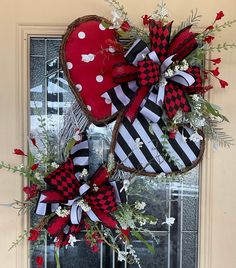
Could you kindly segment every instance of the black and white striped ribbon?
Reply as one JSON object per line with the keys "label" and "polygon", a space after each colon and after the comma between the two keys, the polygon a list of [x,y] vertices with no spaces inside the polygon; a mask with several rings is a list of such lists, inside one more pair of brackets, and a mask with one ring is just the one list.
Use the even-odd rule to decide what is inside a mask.
{"label": "black and white striped ribbon", "polygon": [[[79,190],[80,196],[74,199],[75,200],[70,200],[66,205],[72,206],[71,207],[71,212],[70,217],[72,224],[79,224],[81,220],[83,211],[83,208],[79,205],[78,200],[80,200],[83,195],[90,189],[90,186],[88,184],[84,183],[80,188]],[[88,216],[92,221],[97,222],[101,220],[98,217],[90,207],[90,210],[86,211],[85,211]],[[116,202],[121,202],[116,182],[110,182],[115,191],[115,198]]]}
{"label": "black and white striped ribbon", "polygon": [[42,192],[39,196],[35,210],[35,214],[42,216],[48,215],[56,211],[56,210],[59,206],[59,203],[44,203],[43,201],[46,197]]}
{"label": "black and white striped ribbon", "polygon": [[[155,123],[151,124],[153,132],[152,134],[149,130],[150,124],[143,115],[139,114],[132,124],[126,117],[120,126],[115,149],[115,158],[126,167],[147,172],[148,173],[168,173],[182,170],[187,167],[191,166],[192,164],[197,158],[200,152],[200,142],[193,142],[188,139],[185,141],[183,137],[189,138],[193,134],[193,130],[187,127],[182,127],[176,134],[176,138],[165,140],[166,144],[164,149],[163,144],[163,138],[164,133],[163,129],[166,125],[162,119],[159,120],[158,124]],[[138,137],[144,143],[139,148],[135,142]],[[166,150],[170,156],[166,156]]]}
{"label": "black and white striped ribbon", "polygon": [[89,146],[87,134],[88,133],[84,132],[81,135],[82,139],[73,146],[70,152],[70,156],[72,157],[74,166],[75,175],[78,180],[80,180],[81,174],[85,168],[88,172],[89,170]]}
{"label": "black and white striped ribbon", "polygon": [[[77,142],[76,143],[72,148],[70,152],[70,156],[71,156],[73,160],[74,168],[75,175],[78,180],[80,180],[81,174],[84,168],[85,169],[89,172],[89,146],[88,141],[87,134],[88,133],[85,132],[81,133],[81,140]],[[46,198],[45,197],[42,192],[39,197],[39,199],[36,206],[35,213],[38,215],[47,215],[53,213],[51,212],[55,212],[59,205],[58,203],[45,203],[42,201]]]}

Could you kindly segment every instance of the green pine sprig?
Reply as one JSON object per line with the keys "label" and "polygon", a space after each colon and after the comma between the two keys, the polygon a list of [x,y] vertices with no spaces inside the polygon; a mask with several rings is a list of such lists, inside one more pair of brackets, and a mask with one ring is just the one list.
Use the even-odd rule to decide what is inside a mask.
{"label": "green pine sprig", "polygon": [[120,16],[123,20],[128,21],[129,21],[128,17],[128,13],[125,10],[124,6],[119,3],[119,1],[115,0],[104,0],[109,3]]}
{"label": "green pine sprig", "polygon": [[205,51],[207,51],[214,52],[212,51],[222,52],[223,50],[228,51],[229,49],[233,49],[236,48],[236,43],[230,43],[232,44],[225,42],[222,44],[218,44],[218,45],[214,47],[215,46],[209,46],[208,48],[204,48]]}
{"label": "green pine sprig", "polygon": [[177,28],[172,34],[173,36],[180,31],[186,27],[190,25],[197,26],[201,19],[202,15],[199,15],[198,13],[198,9],[194,9],[196,10],[192,10],[191,9],[190,14],[186,20],[182,22],[181,23]]}
{"label": "green pine sprig", "polygon": [[17,241],[12,242],[12,244],[8,250],[9,251],[16,247],[27,237],[28,237],[29,232],[25,230],[24,230],[22,234],[18,236],[19,237],[15,240]]}

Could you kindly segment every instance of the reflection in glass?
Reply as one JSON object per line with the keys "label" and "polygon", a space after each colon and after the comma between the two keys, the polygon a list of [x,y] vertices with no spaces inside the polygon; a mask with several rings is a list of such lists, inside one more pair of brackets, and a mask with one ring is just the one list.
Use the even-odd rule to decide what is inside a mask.
{"label": "reflection in glass", "polygon": [[[136,200],[141,200],[147,203],[147,213],[156,215],[159,220],[157,225],[150,227],[159,244],[154,243],[150,236],[150,241],[156,249],[156,253],[154,255],[150,253],[142,242],[133,240],[133,243],[141,260],[142,268],[197,268],[198,242],[199,186],[199,169],[195,168],[184,177],[176,181],[163,181],[152,178],[137,176],[135,180],[129,189],[128,196],[128,201],[133,202]],[[60,68],[58,54],[61,40],[58,38],[31,38],[30,45],[30,117],[29,119],[30,131],[34,136],[39,137],[40,135],[38,118],[39,114],[45,119],[47,130],[53,142],[55,156],[58,160],[63,158],[61,157],[58,137],[64,124],[65,114],[69,111],[74,98],[69,89],[68,84]],[[89,248],[80,236],[75,248],[69,247],[60,250],[60,260],[63,268],[78,268],[103,267],[107,268],[120,267],[138,267],[130,264],[117,262],[114,252],[102,244],[100,252],[95,254],[91,252]],[[107,161],[112,131],[114,123],[102,128],[91,125],[88,129],[90,151],[91,155],[90,162],[90,166],[91,172],[94,172],[100,164]],[[36,256],[43,253],[45,261],[44,267],[55,268],[54,249],[53,242],[45,235],[43,239],[35,244],[32,244],[31,251],[31,267],[36,268],[35,260]],[[176,220],[172,227],[162,223],[166,217],[174,217]],[[31,222],[33,226],[37,220],[37,216],[31,215]]]}

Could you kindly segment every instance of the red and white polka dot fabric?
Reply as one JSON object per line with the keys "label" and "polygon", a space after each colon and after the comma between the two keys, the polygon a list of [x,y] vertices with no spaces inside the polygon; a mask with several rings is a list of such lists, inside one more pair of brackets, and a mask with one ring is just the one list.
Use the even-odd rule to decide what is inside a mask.
{"label": "red and white polka dot fabric", "polygon": [[66,74],[75,95],[80,98],[90,114],[90,118],[96,123],[97,122],[106,120],[108,121],[111,116],[111,104],[101,97],[102,93],[117,85],[113,82],[111,73],[112,71],[112,67],[115,63],[124,61],[124,57],[123,53],[117,53],[114,46],[110,45],[116,41],[116,31],[113,29],[104,27],[102,21],[95,19],[82,21],[65,37],[63,50],[64,58],[61,60],[64,61],[64,66],[67,70]]}

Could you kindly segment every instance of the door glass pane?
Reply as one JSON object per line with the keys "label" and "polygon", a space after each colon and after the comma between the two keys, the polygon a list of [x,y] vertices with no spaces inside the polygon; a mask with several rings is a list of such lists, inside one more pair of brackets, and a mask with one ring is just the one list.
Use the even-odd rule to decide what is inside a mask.
{"label": "door glass pane", "polygon": [[[128,202],[133,202],[138,199],[147,203],[147,213],[155,215],[159,219],[158,224],[155,228],[151,226],[152,234],[155,238],[156,242],[154,242],[150,233],[150,238],[149,242],[156,248],[156,254],[151,254],[142,242],[133,240],[133,244],[141,261],[141,266],[145,268],[196,268],[198,259],[198,226],[199,204],[199,168],[195,168],[186,175],[178,177],[176,181],[161,178],[158,180],[146,177],[138,176],[128,192]],[[62,157],[60,153],[61,143],[60,145],[59,137],[65,121],[65,115],[69,113],[74,98],[71,92],[60,68],[58,56],[61,38],[34,38],[30,38],[30,113],[29,118],[30,134],[36,137],[39,142],[39,146],[43,147],[43,140],[40,144],[40,139],[43,135],[39,127],[40,123],[38,119],[40,115],[45,121],[47,131],[53,144],[53,148],[49,148],[54,152],[55,158],[59,162]],[[83,239],[83,231],[78,239],[79,239],[75,247],[64,248],[60,250],[60,257],[61,267],[65,268],[116,267],[137,267],[137,264],[118,263],[114,252],[101,243],[99,253],[92,253],[89,246],[88,247]],[[101,128],[91,125],[88,130],[91,157],[90,162],[91,172],[95,171],[99,164],[107,159],[113,124]],[[31,244],[31,268],[37,267],[35,261],[36,256],[43,254],[45,260],[44,267],[56,267],[54,253],[54,248],[53,241],[45,235],[37,244]],[[171,227],[162,224],[167,216],[176,218],[174,225]],[[32,227],[39,219],[32,212],[31,219]]]}

